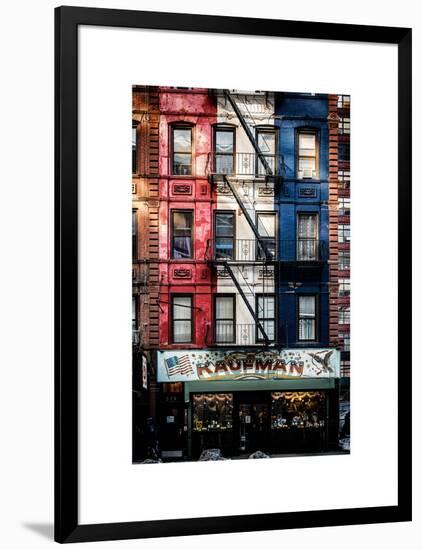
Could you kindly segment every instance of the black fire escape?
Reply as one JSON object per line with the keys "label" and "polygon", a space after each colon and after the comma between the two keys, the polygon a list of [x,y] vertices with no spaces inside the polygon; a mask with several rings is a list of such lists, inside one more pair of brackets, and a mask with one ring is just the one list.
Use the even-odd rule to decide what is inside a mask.
{"label": "black fire escape", "polygon": [[241,266],[245,264],[261,265],[263,274],[263,295],[265,295],[265,273],[269,273],[269,266],[275,266],[277,262],[277,251],[276,238],[270,239],[263,237],[248,210],[246,202],[246,194],[241,192],[245,185],[241,175],[253,176],[253,186],[258,180],[262,188],[263,195],[274,195],[276,185],[282,185],[282,163],[280,155],[273,154],[269,155],[262,151],[254,135],[244,117],[236,101],[229,91],[225,89],[224,94],[225,99],[231,106],[253,148],[254,153],[236,153],[231,172],[225,173],[217,169],[214,156],[209,163],[208,177],[211,183],[216,186],[219,192],[231,193],[235,199],[254,235],[254,239],[239,239],[235,242],[234,249],[230,257],[218,253],[215,241],[208,241],[206,257],[215,267],[220,266],[229,275],[255,323],[256,328],[260,335],[258,339],[260,344],[267,347],[271,344],[271,340],[267,334],[265,329],[244,291],[243,286],[248,286],[251,292],[254,292],[249,286],[242,274]]}

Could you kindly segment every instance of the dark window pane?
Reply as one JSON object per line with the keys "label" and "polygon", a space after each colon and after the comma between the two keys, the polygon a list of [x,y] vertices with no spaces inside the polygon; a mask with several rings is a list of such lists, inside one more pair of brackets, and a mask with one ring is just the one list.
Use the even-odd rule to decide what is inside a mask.
{"label": "dark window pane", "polygon": [[215,251],[216,259],[233,259],[234,245],[232,238],[216,238],[215,245]]}
{"label": "dark window pane", "polygon": [[175,259],[190,258],[192,257],[192,252],[191,241],[189,237],[174,237],[173,244],[173,256]]}
{"label": "dark window pane", "polygon": [[261,243],[257,241],[257,259],[262,260],[262,259],[273,260],[276,255],[276,240],[271,238],[270,239],[266,238],[261,238]]}
{"label": "dark window pane", "polygon": [[215,251],[216,259],[233,259],[234,255],[234,215],[231,213],[216,213],[215,218],[215,233],[216,237],[215,242]]}
{"label": "dark window pane", "polygon": [[234,228],[234,217],[232,213],[216,213],[216,236],[222,237],[225,236],[233,236]]}
{"label": "dark window pane", "polygon": [[350,144],[344,143],[340,143],[338,147],[338,152],[339,160],[342,161],[350,161]]}
{"label": "dark window pane", "polygon": [[192,155],[187,154],[174,153],[173,158],[173,173],[177,175],[192,175],[192,164],[191,166],[192,159]]}
{"label": "dark window pane", "polygon": [[132,299],[132,328],[134,331],[137,327],[137,304],[136,297],[133,296]]}
{"label": "dark window pane", "polygon": [[172,223],[173,245],[172,255],[174,259],[191,258],[193,254],[192,247],[192,237],[193,217],[193,213],[189,211],[190,212],[172,212]]}

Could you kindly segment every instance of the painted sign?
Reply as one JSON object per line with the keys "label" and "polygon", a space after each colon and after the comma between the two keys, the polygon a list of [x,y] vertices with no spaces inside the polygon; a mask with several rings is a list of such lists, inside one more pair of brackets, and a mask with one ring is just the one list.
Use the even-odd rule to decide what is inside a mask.
{"label": "painted sign", "polygon": [[287,349],[275,351],[257,351],[245,352],[237,351],[205,350],[157,351],[157,376],[158,382],[186,382],[198,380],[204,381],[229,380],[262,380],[301,378],[332,378],[339,377],[340,365],[340,353],[337,349],[327,348],[323,349]]}

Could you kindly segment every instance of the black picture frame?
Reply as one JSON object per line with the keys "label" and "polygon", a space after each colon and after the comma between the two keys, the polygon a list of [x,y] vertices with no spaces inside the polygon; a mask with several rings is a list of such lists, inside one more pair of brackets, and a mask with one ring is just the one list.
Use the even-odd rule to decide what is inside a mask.
{"label": "black picture frame", "polygon": [[73,7],[60,7],[55,10],[55,316],[55,540],[60,543],[267,530],[407,521],[411,521],[411,371],[406,367],[406,375],[398,377],[398,506],[392,506],[261,514],[83,525],[78,524],[78,187],[78,26],[85,25],[231,34],[394,44],[398,45],[398,283],[398,341],[400,353],[397,364],[410,366],[411,360],[411,29],[389,27],[275,20]]}

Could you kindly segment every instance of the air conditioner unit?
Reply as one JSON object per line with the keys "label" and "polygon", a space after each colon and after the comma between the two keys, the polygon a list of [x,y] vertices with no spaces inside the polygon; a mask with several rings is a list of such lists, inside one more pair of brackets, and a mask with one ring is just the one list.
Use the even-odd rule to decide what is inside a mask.
{"label": "air conditioner unit", "polygon": [[301,171],[300,170],[299,174],[302,174],[302,178],[311,178],[315,177],[315,171],[311,169],[305,169]]}

